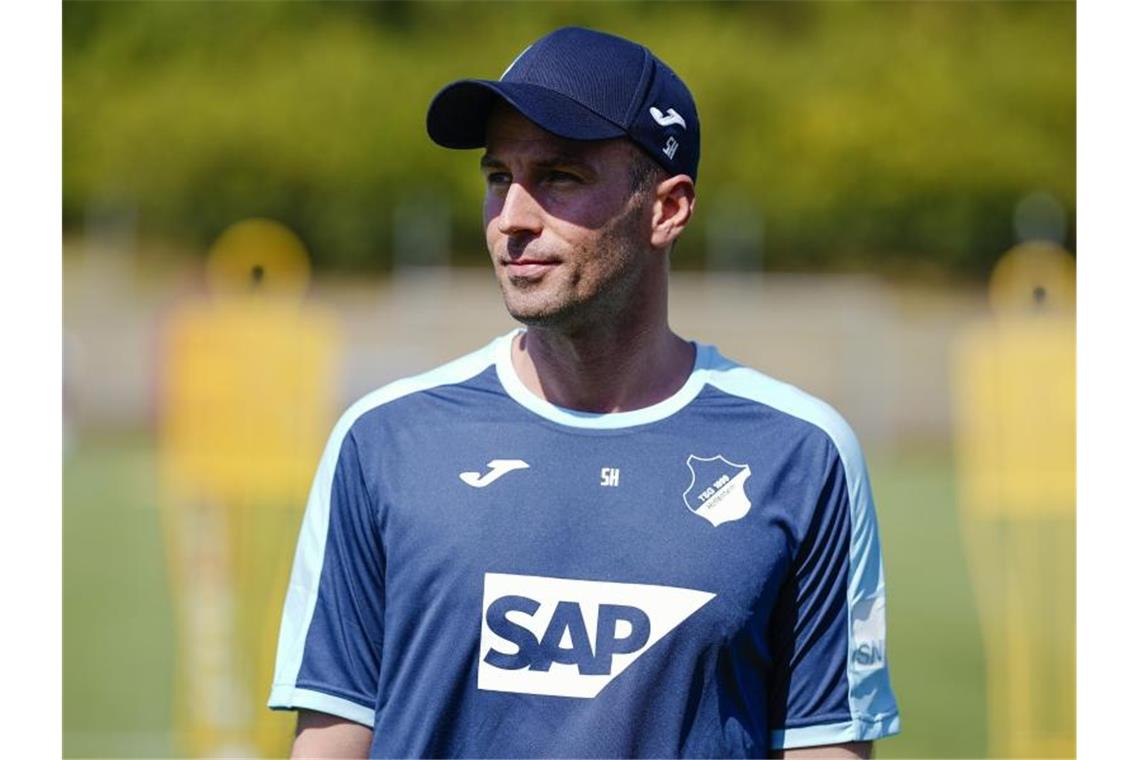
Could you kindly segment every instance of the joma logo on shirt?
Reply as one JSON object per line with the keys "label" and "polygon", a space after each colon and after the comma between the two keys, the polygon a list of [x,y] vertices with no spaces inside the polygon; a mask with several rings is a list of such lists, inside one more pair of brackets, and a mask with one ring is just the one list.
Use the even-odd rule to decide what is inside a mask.
{"label": "joma logo on shirt", "polygon": [[592,698],[656,643],[716,596],[710,593],[675,587],[488,573],[484,576],[483,614],[477,687],[487,690],[586,698]]}

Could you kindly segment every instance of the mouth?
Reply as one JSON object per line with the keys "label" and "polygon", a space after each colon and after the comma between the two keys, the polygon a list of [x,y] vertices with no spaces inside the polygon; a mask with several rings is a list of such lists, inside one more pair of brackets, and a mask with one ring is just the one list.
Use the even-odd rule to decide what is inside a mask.
{"label": "mouth", "polygon": [[557,261],[550,259],[542,259],[530,257],[522,257],[515,259],[503,259],[499,261],[510,278],[515,279],[532,280],[540,278],[558,265]]}

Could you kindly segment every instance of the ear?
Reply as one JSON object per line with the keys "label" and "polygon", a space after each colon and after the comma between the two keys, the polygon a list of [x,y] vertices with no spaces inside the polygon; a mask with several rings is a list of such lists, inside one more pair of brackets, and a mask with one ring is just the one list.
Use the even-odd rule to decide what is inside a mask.
{"label": "ear", "polygon": [[695,189],[692,179],[687,175],[675,175],[659,183],[656,187],[651,230],[651,244],[656,248],[669,248],[685,228],[691,218],[695,205]]}

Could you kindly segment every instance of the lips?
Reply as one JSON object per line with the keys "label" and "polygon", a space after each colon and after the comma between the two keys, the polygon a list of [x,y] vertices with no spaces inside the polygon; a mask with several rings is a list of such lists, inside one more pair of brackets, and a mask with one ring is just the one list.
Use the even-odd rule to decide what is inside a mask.
{"label": "lips", "polygon": [[560,263],[553,259],[543,259],[531,257],[521,257],[516,259],[509,259],[501,260],[503,267],[512,278],[523,278],[528,279],[540,277]]}

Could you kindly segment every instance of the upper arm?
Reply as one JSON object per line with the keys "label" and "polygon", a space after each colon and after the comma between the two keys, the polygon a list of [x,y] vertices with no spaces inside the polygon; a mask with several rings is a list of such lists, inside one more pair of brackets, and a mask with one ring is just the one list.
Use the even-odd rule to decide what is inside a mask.
{"label": "upper arm", "polygon": [[833,753],[899,732],[898,710],[889,682],[885,649],[885,590],[875,511],[866,469],[857,440],[837,414],[826,430],[831,441],[814,507],[802,516],[791,570],[772,620],[770,631],[774,660],[770,697],[771,749],[820,748]]}
{"label": "upper arm", "polygon": [[372,730],[356,722],[328,714],[303,709],[298,712],[297,723],[291,758],[367,758],[372,738]]}
{"label": "upper arm", "polygon": [[274,680],[269,705],[275,709],[308,709],[352,720],[370,729],[374,723],[383,630],[384,596],[384,559],[373,500],[349,423],[341,422],[333,432],[314,481],[299,538],[282,619]]}

